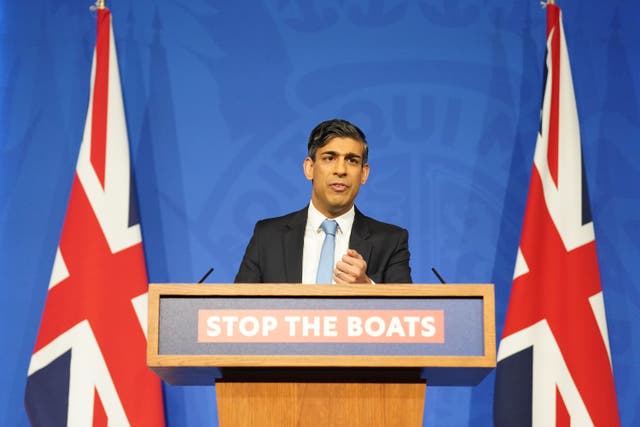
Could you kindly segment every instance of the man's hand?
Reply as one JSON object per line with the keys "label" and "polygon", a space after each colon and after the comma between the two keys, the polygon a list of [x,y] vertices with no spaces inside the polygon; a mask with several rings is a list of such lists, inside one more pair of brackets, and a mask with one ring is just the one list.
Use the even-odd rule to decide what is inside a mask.
{"label": "man's hand", "polygon": [[348,249],[346,254],[342,257],[341,261],[337,262],[334,270],[333,279],[336,284],[341,284],[364,283],[368,284],[372,283],[370,279],[366,274],[366,270],[367,266],[366,262],[358,252],[352,249]]}

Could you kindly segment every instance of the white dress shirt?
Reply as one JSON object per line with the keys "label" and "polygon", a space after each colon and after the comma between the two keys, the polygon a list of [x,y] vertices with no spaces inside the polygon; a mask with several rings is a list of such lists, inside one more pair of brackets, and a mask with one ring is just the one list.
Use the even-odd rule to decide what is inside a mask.
{"label": "white dress shirt", "polygon": [[[304,237],[302,275],[302,283],[307,284],[311,284],[316,283],[316,278],[318,265],[322,246],[325,238],[325,234],[321,227],[322,222],[327,218],[314,207],[313,202],[309,203],[307,220]],[[352,205],[351,209],[339,217],[333,218],[338,224],[335,237],[334,268],[337,261],[341,259],[346,253],[349,247],[349,241],[355,214],[355,209]]]}

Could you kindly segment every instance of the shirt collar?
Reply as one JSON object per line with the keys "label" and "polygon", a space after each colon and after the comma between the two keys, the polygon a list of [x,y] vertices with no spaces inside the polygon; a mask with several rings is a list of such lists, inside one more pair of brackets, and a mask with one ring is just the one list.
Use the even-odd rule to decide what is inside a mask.
{"label": "shirt collar", "polygon": [[[307,225],[311,230],[317,233],[321,232],[321,225],[324,220],[327,219],[322,213],[317,210],[312,201],[309,203]],[[349,210],[340,216],[333,219],[338,223],[338,229],[340,233],[344,233],[351,229],[355,216],[355,208],[353,205]]]}

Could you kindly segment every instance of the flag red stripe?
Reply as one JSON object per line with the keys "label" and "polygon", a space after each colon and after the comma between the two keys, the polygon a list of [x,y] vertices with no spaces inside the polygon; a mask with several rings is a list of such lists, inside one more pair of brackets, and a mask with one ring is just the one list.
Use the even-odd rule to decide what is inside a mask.
{"label": "flag red stripe", "polygon": [[92,421],[92,427],[108,427],[108,420],[101,400],[99,395],[95,389],[94,394],[94,409]]}
{"label": "flag red stripe", "polygon": [[95,55],[96,59],[95,78],[93,92],[92,119],[91,146],[91,154],[90,152],[91,163],[100,182],[104,188],[105,185],[107,122],[109,75],[110,33],[110,11],[101,8],[98,12],[97,24],[96,48]]}
{"label": "flag red stripe", "polygon": [[570,417],[563,399],[557,387],[556,388],[556,422],[555,427],[570,427],[571,423]]}
{"label": "flag red stripe", "polygon": [[551,77],[551,88],[550,109],[548,137],[548,148],[547,159],[551,177],[555,184],[558,185],[558,161],[559,139],[559,108],[560,98],[559,94],[560,88],[560,53],[561,45],[560,22],[560,10],[556,5],[547,4],[547,38],[551,37],[551,65],[552,69],[548,72],[547,78]]}

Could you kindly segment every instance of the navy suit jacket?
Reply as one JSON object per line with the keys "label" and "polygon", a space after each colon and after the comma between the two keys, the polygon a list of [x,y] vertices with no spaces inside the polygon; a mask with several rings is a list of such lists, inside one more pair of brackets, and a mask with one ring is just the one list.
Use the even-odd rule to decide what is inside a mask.
{"label": "navy suit jacket", "polygon": [[[302,264],[304,237],[308,207],[284,216],[259,221],[256,225],[235,279],[235,283],[300,283],[302,279]],[[349,248],[354,249],[363,256],[367,264],[366,274],[376,283],[412,283],[409,263],[410,255],[408,248],[408,232],[403,228],[377,221],[364,215],[356,208],[349,244]]]}

